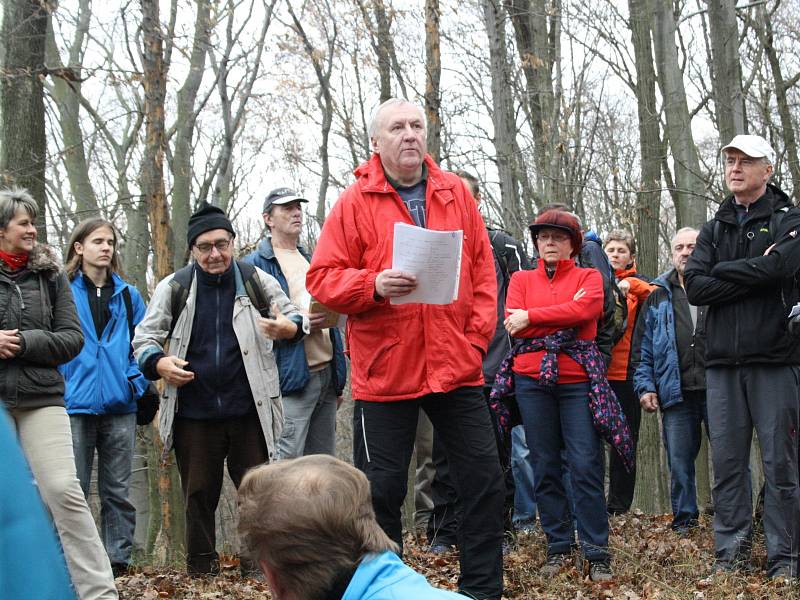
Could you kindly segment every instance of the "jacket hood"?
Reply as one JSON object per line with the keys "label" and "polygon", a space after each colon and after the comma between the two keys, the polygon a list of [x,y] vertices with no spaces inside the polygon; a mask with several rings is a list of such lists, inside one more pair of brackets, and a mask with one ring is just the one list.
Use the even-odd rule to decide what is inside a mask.
{"label": "jacket hood", "polygon": [[[31,271],[39,273],[49,273],[50,277],[61,271],[61,263],[57,254],[53,248],[45,244],[37,243],[29,255],[27,264],[27,268]],[[5,264],[1,258],[0,261],[1,263]]]}
{"label": "jacket hood", "polygon": [[[748,214],[751,218],[759,218],[768,216],[780,209],[792,207],[793,205],[789,196],[782,190],[776,186],[768,183],[765,194],[763,195],[751,205]],[[730,195],[724,200],[716,214],[716,218],[722,221],[734,224],[737,224],[736,211],[734,204],[734,196]]]}

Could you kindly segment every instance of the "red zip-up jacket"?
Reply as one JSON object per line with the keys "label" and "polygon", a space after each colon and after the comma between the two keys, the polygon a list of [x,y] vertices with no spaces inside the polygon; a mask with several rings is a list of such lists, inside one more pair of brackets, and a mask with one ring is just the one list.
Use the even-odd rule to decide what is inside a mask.
{"label": "red zip-up jacket", "polygon": [[[536,269],[528,271],[518,271],[512,275],[506,300],[506,314],[515,309],[527,309],[530,326],[514,335],[518,338],[539,338],[563,329],[577,328],[577,339],[593,340],[596,336],[598,320],[602,314],[604,297],[602,276],[595,268],[580,268],[571,259],[558,261],[553,279],[547,277],[544,262],[540,260]],[[558,356],[559,384],[584,382],[589,380],[585,370],[562,351]],[[514,360],[513,372],[538,379],[544,351],[518,354]],[[574,300],[575,293],[582,288],[585,293],[580,299]]]}
{"label": "red zip-up jacket", "polygon": [[458,299],[449,305],[406,304],[393,306],[387,299],[376,300],[374,296],[376,275],[392,265],[393,228],[396,222],[414,224],[404,202],[386,179],[379,156],[375,155],[355,170],[357,181],[342,194],[326,219],[307,274],[306,286],[310,294],[330,309],[349,315],[346,332],[351,365],[352,398],[370,401],[396,401],[483,384],[482,360],[495,329],[496,317],[496,282],[490,243],[476,204],[458,176],[442,171],[427,155],[426,224],[431,230],[460,230],[464,231]]}

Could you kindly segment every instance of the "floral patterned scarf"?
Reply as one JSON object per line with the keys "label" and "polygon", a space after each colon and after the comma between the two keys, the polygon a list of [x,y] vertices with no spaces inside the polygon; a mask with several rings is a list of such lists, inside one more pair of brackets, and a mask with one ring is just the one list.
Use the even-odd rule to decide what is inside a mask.
{"label": "floral patterned scarf", "polygon": [[584,368],[589,378],[590,388],[588,400],[594,426],[599,435],[612,446],[619,455],[629,472],[633,469],[635,462],[634,447],[630,430],[621,407],[606,378],[604,361],[595,341],[576,339],[575,330],[565,329],[541,338],[527,338],[518,341],[501,363],[490,396],[490,407],[498,416],[497,421],[504,430],[511,430],[511,417],[504,401],[514,395],[514,374],[512,370],[514,357],[519,354],[544,350],[540,368],[539,384],[548,389],[558,384],[558,353],[563,352]]}

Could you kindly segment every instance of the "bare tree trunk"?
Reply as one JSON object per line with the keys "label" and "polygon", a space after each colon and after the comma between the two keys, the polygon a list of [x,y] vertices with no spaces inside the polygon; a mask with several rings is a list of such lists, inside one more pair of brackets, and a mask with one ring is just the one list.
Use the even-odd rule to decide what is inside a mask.
{"label": "bare tree trunk", "polygon": [[82,68],[85,38],[88,32],[91,18],[91,8],[88,0],[80,0],[75,30],[69,50],[69,63],[65,66],[62,61],[55,40],[52,24],[52,17],[48,19],[46,48],[47,64],[60,75],[54,77],[50,92],[59,114],[59,122],[64,145],[63,160],[78,220],[99,214],[96,196],[89,175],[89,171],[84,148],[84,137],[80,121],[80,97],[82,93]]}
{"label": "bare tree trunk", "polygon": [[698,227],[706,221],[705,183],[701,175],[697,150],[691,133],[691,123],[683,80],[683,74],[679,67],[676,43],[676,23],[672,2],[656,1],[654,5],[654,17],[653,37],[656,61],[659,75],[658,81],[664,101],[664,110],[666,118],[666,135],[669,142],[674,162],[674,174],[676,186],[676,205],[677,227],[691,226]]}
{"label": "bare tree trunk", "polygon": [[192,144],[197,117],[195,106],[198,91],[203,78],[207,53],[210,41],[210,2],[201,0],[196,3],[197,10],[194,29],[194,35],[187,76],[177,95],[177,109],[175,139],[170,167],[172,172],[172,198],[173,260],[175,265],[183,265],[187,252],[186,238],[188,226],[188,219],[192,211],[191,201],[193,178],[192,156],[194,149]]}
{"label": "bare tree trunk", "polygon": [[739,33],[736,17],[735,0],[706,0],[708,8],[712,62],[712,83],[715,102],[715,114],[721,142],[726,145],[735,135],[747,132],[744,96],[742,88],[742,73],[739,55]]}
{"label": "bare tree trunk", "polygon": [[551,170],[554,163],[554,141],[557,135],[557,107],[554,102],[553,79],[553,67],[560,39],[557,22],[561,18],[559,0],[505,0],[504,3],[511,18],[527,87],[526,96],[534,140],[537,192],[540,198],[554,199],[553,192],[557,178]]}
{"label": "bare tree trunk", "polygon": [[[164,104],[166,89],[166,71],[164,63],[162,30],[159,19],[159,0],[140,0],[142,13],[142,47],[145,126],[145,144],[140,173],[140,184],[143,197],[147,205],[154,253],[154,274],[158,281],[173,271],[172,235],[168,208],[165,195],[164,172],[165,135],[164,114]],[[158,492],[161,500],[160,505],[161,526],[158,535],[159,545],[166,554],[162,559],[169,564],[181,553],[180,548],[183,540],[175,539],[174,524],[173,513],[172,499],[175,482],[175,470],[167,454],[167,460],[158,462]],[[161,455],[160,438],[156,436],[156,454]]]}
{"label": "bare tree trunk", "polygon": [[651,13],[648,0],[629,0],[630,23],[636,70],[636,93],[640,140],[641,166],[641,179],[640,190],[637,196],[637,215],[638,243],[637,264],[640,272],[653,274],[658,271],[658,230],[660,203],[661,165],[660,167],[661,147],[655,89],[655,70],[651,47],[651,34],[649,25]]}
{"label": "bare tree trunk", "polygon": [[440,162],[441,144],[441,118],[440,114],[441,94],[440,88],[441,70],[440,33],[439,29],[440,15],[439,0],[426,0],[425,6],[426,24],[426,72],[425,109],[427,121],[427,146],[428,152],[436,163]]}
{"label": "bare tree trunk", "polygon": [[[798,151],[794,125],[787,92],[797,81],[800,74],[796,75],[789,81],[785,80],[778,55],[774,45],[774,36],[772,22],[772,12],[760,7],[759,14],[760,18],[753,25],[763,46],[773,76],[775,98],[781,123],[782,135],[789,169],[792,181],[792,195],[795,205],[800,201],[800,162],[798,162]],[[778,9],[779,1],[774,8]]]}
{"label": "bare tree trunk", "polygon": [[47,4],[34,0],[8,0],[3,6],[2,38],[4,47],[0,93],[0,175],[5,185],[16,185],[27,188],[37,203],[39,210],[39,238],[46,243],[46,195],[45,174],[47,145],[45,131],[45,116],[42,78],[46,73],[44,62],[45,56],[45,41],[48,21]]}
{"label": "bare tree trunk", "polygon": [[514,118],[512,91],[506,47],[504,10],[502,5],[496,0],[483,0],[484,19],[489,41],[489,48],[491,68],[492,114],[494,129],[493,142],[496,153],[496,163],[500,181],[502,216],[503,224],[515,238],[522,239],[523,232],[516,217],[519,210],[519,199],[518,182],[515,176],[515,148],[516,128]]}

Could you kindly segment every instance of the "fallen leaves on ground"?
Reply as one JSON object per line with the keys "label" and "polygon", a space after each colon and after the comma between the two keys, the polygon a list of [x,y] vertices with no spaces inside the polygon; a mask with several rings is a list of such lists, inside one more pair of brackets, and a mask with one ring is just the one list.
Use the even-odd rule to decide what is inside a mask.
{"label": "fallen leaves on ground", "polygon": [[[576,564],[551,578],[543,578],[537,573],[545,558],[545,545],[542,531],[519,535],[517,547],[504,558],[506,598],[510,600],[551,599],[587,600],[592,599],[649,600],[747,600],[800,599],[800,584],[768,580],[764,573],[766,558],[762,539],[756,538],[751,571],[712,575],[713,556],[713,536],[709,517],[702,517],[700,527],[683,537],[670,530],[670,516],[654,516],[632,513],[612,518],[610,544],[613,557],[614,582],[597,584],[589,581],[586,565]],[[238,568],[225,568],[220,576],[208,578],[191,578],[182,572],[144,567],[138,573],[118,578],[117,582],[122,600],[190,599],[203,600],[267,600],[271,598],[265,581],[241,578]],[[437,587],[456,590],[459,571],[457,553],[432,555],[423,541],[406,536],[404,560]]]}

